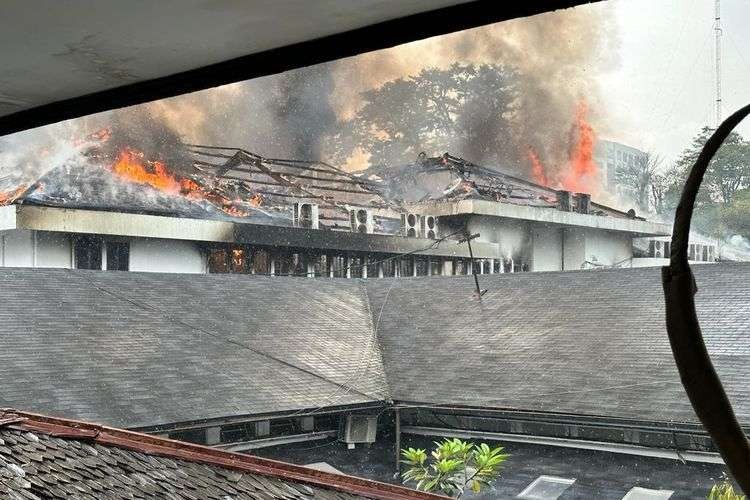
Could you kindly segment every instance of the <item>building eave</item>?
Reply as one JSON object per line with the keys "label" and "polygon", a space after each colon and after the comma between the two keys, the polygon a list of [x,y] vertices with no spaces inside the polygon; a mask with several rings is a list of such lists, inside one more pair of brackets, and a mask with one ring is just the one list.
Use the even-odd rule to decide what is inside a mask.
{"label": "building eave", "polygon": [[222,221],[204,220],[120,212],[100,211],[24,205],[15,206],[17,223],[15,228],[22,229],[71,233],[169,239],[193,241],[222,242],[233,242],[233,223]]}
{"label": "building eave", "polygon": [[651,222],[638,219],[631,219],[567,212],[555,209],[520,205],[483,200],[475,200],[468,199],[452,202],[425,202],[411,205],[415,212],[443,217],[462,215],[481,215],[549,224],[567,227],[578,227],[629,233],[633,236],[665,236],[671,234],[671,228],[666,224]]}

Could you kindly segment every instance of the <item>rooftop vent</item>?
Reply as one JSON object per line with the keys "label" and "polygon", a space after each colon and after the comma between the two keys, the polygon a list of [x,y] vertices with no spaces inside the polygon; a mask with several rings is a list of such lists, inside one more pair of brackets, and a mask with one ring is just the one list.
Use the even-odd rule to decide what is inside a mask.
{"label": "rooftop vent", "polygon": [[573,203],[572,192],[564,190],[558,190],[557,193],[557,201],[558,209],[562,211],[568,212],[572,211]]}
{"label": "rooftop vent", "polygon": [[590,211],[590,207],[591,195],[586,193],[579,193],[576,197],[576,212],[583,214],[588,214]]}

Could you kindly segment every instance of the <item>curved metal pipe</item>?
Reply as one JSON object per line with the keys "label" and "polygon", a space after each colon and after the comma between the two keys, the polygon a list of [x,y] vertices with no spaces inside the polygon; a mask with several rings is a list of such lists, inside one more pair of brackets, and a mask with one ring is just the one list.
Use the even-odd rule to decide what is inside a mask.
{"label": "curved metal pipe", "polygon": [[741,428],[719,378],[712,364],[703,339],[695,308],[694,295],[698,291],[688,263],[688,245],[690,226],[696,196],[709,163],[725,139],[738,123],[750,113],[750,105],[746,105],[726,119],[717,129],[705,144],[691,171],[684,187],[675,215],[669,266],[662,267],[662,278],[666,304],[666,324],[671,347],[682,382],[696,414],[714,441],[730,471],[746,495],[750,493],[750,443]]}

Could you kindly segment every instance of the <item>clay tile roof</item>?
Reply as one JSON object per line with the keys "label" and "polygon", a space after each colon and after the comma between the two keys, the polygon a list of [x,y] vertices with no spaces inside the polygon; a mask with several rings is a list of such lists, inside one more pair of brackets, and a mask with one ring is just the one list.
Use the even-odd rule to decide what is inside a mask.
{"label": "clay tile roof", "polygon": [[149,498],[238,500],[242,499],[291,500],[344,500],[360,498],[389,499],[437,499],[441,497],[396,486],[343,475],[333,474],[284,463],[92,424],[6,409],[0,411],[0,498],[39,499],[70,497],[89,499]]}

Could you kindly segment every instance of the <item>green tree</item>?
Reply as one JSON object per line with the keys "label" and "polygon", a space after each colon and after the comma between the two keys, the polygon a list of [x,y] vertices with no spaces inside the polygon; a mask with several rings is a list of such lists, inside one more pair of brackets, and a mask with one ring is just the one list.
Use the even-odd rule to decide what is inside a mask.
{"label": "green tree", "polygon": [[476,161],[505,160],[511,150],[515,152],[509,119],[514,110],[518,94],[516,72],[502,65],[469,65],[455,64],[447,68],[428,68],[415,75],[390,81],[378,88],[364,92],[362,96],[363,104],[352,118],[339,124],[340,132],[332,140],[334,160],[342,162],[356,147],[371,153],[370,162],[376,164],[411,163],[422,150],[432,154],[448,151],[471,158]]}
{"label": "green tree", "polygon": [[484,443],[477,445],[454,438],[435,443],[435,448],[429,457],[424,449],[407,448],[401,451],[403,458],[402,463],[408,467],[402,475],[404,483],[414,482],[417,489],[430,492],[437,492],[460,498],[467,488],[476,493],[496,480],[504,463],[509,455],[502,453],[503,447],[492,448]]}
{"label": "green tree", "polygon": [[[740,221],[750,219],[750,211],[746,211],[747,205],[741,200],[735,205],[734,197],[750,186],[750,143],[737,133],[732,132],[712,160],[707,170],[695,204],[693,222],[696,229],[715,236],[725,235],[730,223],[735,227],[741,227]],[[714,130],[704,127],[694,139],[690,147],[685,149],[673,166],[665,174],[665,188],[663,194],[663,208],[665,212],[673,212],[676,207],[686,179],[703,146]],[[743,232],[733,229],[741,234]]]}
{"label": "green tree", "polygon": [[626,168],[617,172],[616,180],[627,192],[631,193],[635,202],[640,210],[645,211],[653,210],[659,212],[663,204],[664,192],[663,176],[658,173],[661,167],[663,161],[661,157],[649,152],[646,156],[631,164],[628,164]]}
{"label": "green tree", "polygon": [[726,479],[714,484],[707,497],[707,500],[744,500],[747,498],[740,493],[736,493],[732,484]]}
{"label": "green tree", "polygon": [[732,234],[738,234],[746,238],[750,238],[750,188],[746,188],[735,192],[730,203],[721,208],[721,218],[723,223]]}

